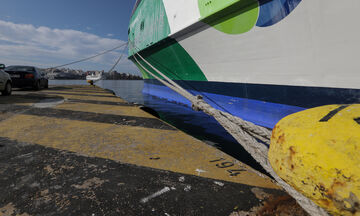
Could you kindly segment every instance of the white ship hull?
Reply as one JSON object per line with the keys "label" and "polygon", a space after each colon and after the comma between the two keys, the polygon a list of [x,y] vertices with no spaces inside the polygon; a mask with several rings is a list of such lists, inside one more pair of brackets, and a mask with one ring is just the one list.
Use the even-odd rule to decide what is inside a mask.
{"label": "white ship hull", "polygon": [[[165,0],[161,1],[149,0],[141,0],[134,12],[129,29],[129,42],[135,46],[129,50],[130,58],[137,52],[168,76],[193,93],[203,95],[207,101],[216,107],[262,126],[272,128],[281,118],[304,109],[327,104],[342,103],[358,103],[360,99],[360,77],[357,60],[360,56],[360,31],[358,27],[360,1],[348,0],[346,3],[334,0],[278,0],[266,1],[258,0],[232,1],[214,0],[210,3],[204,0]],[[186,100],[162,85],[140,68],[146,81],[144,92],[178,102],[189,104]]]}

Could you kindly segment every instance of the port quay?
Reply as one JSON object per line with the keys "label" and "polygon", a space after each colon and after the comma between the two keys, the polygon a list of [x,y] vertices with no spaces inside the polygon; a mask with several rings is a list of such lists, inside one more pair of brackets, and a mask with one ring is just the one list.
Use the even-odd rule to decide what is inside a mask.
{"label": "port quay", "polygon": [[[284,211],[303,212],[293,199],[272,182],[270,178],[264,175],[259,176],[257,171],[215,148],[184,133],[146,112],[114,95],[111,91],[86,85],[82,86],[50,86],[48,90],[36,91],[14,91],[12,96],[6,101],[1,100],[0,121],[0,175],[1,203],[9,203],[0,209],[2,215],[20,215],[25,212],[30,215],[207,215],[223,215],[238,212],[250,213],[261,208],[268,212]],[[283,200],[283,205],[276,205]]]}

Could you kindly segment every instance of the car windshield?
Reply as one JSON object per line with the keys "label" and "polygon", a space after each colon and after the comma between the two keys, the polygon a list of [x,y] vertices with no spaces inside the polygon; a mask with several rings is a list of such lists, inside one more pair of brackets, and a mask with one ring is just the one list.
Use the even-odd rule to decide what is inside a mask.
{"label": "car windshield", "polygon": [[32,72],[36,71],[34,69],[34,67],[24,66],[8,66],[10,67],[6,67],[5,70],[8,71],[12,71],[27,72]]}

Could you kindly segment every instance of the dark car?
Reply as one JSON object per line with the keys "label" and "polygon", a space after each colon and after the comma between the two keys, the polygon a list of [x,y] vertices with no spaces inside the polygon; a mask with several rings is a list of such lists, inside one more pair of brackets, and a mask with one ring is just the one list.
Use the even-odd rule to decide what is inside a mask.
{"label": "dark car", "polygon": [[35,90],[39,90],[42,88],[48,88],[48,80],[42,72],[38,68],[31,66],[9,66],[5,68],[5,72],[7,72],[10,76],[12,80],[12,86],[15,87],[19,88],[30,87],[34,88]]}

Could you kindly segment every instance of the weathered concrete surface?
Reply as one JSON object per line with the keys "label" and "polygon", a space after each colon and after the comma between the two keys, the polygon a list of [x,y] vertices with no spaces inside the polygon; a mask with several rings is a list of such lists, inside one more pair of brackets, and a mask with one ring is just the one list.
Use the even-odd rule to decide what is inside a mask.
{"label": "weathered concrete surface", "polygon": [[[102,89],[84,86],[69,86],[65,87],[53,87],[46,91],[35,92],[27,91],[15,92],[12,97],[0,97],[0,191],[0,215],[186,215],[229,215],[233,212],[245,213],[266,212],[270,215],[277,211],[279,204],[292,200],[267,178],[258,176],[253,169],[218,150],[185,134]],[[291,203],[298,212],[299,216],[305,214],[295,203]]]}
{"label": "weathered concrete surface", "polygon": [[[110,160],[81,156],[68,152],[31,144],[19,143],[2,138],[0,142],[1,185],[0,206],[13,206],[15,213],[19,214],[26,213],[32,215],[140,215],[190,215],[229,215],[236,206],[240,209],[251,209],[254,205],[258,205],[260,201],[250,189],[254,188],[248,185],[223,182],[216,184],[214,180],[195,176],[118,163]],[[166,187],[170,187],[170,191],[143,203],[141,200]],[[282,195],[282,192],[271,189],[259,189],[266,193]]]}

